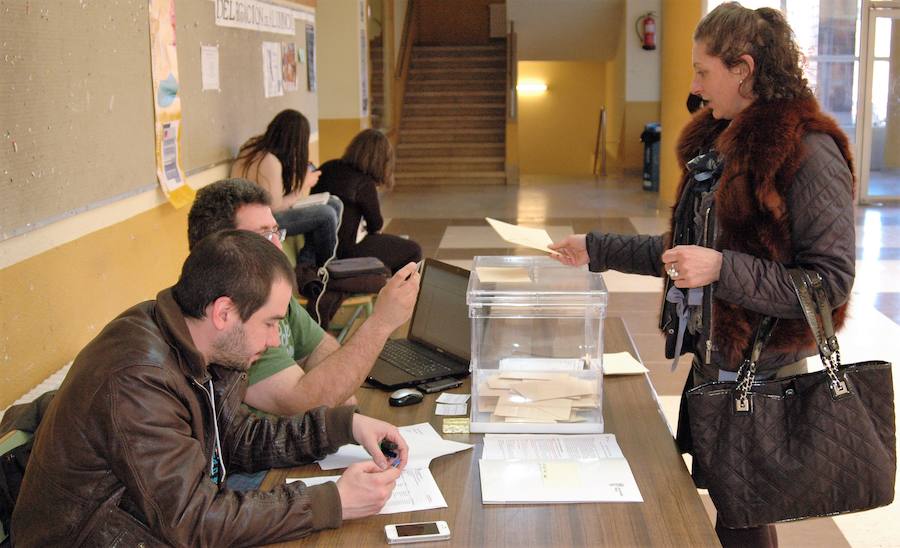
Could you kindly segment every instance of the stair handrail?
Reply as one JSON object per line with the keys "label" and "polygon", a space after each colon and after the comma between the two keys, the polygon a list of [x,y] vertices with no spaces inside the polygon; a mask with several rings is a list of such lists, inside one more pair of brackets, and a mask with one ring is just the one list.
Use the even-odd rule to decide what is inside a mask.
{"label": "stair handrail", "polygon": [[402,108],[404,100],[406,84],[408,77],[412,48],[415,38],[417,26],[415,22],[415,16],[416,4],[415,0],[409,0],[406,6],[398,61],[395,68],[392,90],[391,105],[392,103],[390,126],[387,136],[396,150],[400,138],[399,129],[402,116]]}
{"label": "stair handrail", "polygon": [[507,121],[514,121],[517,116],[517,63],[518,59],[517,50],[517,36],[514,26],[514,21],[510,21],[510,29],[507,38]]}
{"label": "stair handrail", "polygon": [[605,106],[602,106],[600,112],[597,133],[594,150],[593,159],[592,174],[596,176],[599,175],[605,177],[607,174],[607,161],[606,138],[606,128],[607,112]]}
{"label": "stair handrail", "polygon": [[395,78],[404,78],[408,72],[411,55],[412,43],[415,37],[414,12],[416,3],[415,0],[409,0],[406,6],[399,53],[399,61],[396,66],[394,74]]}

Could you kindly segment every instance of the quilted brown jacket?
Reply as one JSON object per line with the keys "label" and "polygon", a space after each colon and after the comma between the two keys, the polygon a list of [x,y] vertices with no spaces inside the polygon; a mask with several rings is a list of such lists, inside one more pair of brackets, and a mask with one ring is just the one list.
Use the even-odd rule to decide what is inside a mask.
{"label": "quilted brown jacket", "polygon": [[[714,303],[711,325],[693,341],[697,346],[685,349],[703,357],[707,339],[711,341],[710,366],[706,373],[712,377],[716,368],[735,369],[749,345],[761,314],[782,318],[760,361],[759,370],[778,368],[815,353],[814,339],[804,321],[786,269],[797,265],[820,273],[831,303],[835,306],[835,327],[842,325],[855,274],[855,229],[853,213],[854,176],[847,138],[830,118],[822,114],[814,97],[787,101],[754,103],[730,122],[714,119],[709,108],[698,112],[681,134],[677,150],[682,166],[697,155],[713,149],[724,159],[724,168],[710,202],[713,227],[708,235],[698,216],[695,220],[698,246],[706,242],[724,254],[719,281],[703,289]],[[593,232],[587,238],[591,271],[614,269],[622,272],[663,276],[661,254],[670,244],[672,231],[662,236],[618,235]],[[678,193],[680,201],[691,175],[685,168]],[[670,337],[672,328],[664,318],[661,325]],[[666,278],[663,295],[671,283]]]}
{"label": "quilted brown jacket", "polygon": [[[340,526],[341,506],[335,483],[306,487],[298,482],[280,486],[269,492],[236,493],[211,481],[212,458],[216,444],[213,417],[215,412],[226,473],[290,466],[314,460],[352,441],[352,407],[314,409],[305,415],[284,419],[255,417],[240,406],[246,386],[246,374],[207,364],[194,345],[182,315],[169,290],[162,291],[156,300],[138,304],[115,319],[80,353],[40,425],[12,521],[12,538],[15,546],[240,546],[264,544],[300,537],[319,529]],[[215,392],[208,393],[210,380]]]}

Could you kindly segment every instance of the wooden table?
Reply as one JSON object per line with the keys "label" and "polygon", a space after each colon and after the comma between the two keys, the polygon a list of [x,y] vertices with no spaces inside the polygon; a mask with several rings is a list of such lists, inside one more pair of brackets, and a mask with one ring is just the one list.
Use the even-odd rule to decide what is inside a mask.
{"label": "wooden table", "polygon": [[[383,528],[385,524],[435,520],[446,520],[453,536],[450,541],[418,544],[435,548],[450,546],[516,547],[531,546],[719,546],[718,540],[655,398],[655,393],[646,376],[605,377],[603,391],[605,431],[614,434],[632,470],[643,498],[643,503],[536,504],[522,505],[482,505],[478,461],[482,451],[482,434],[455,435],[441,434],[447,439],[475,444],[474,449],[436,459],[431,463],[431,471],[448,504],[447,508],[387,515],[347,521],[338,529],[322,531],[282,546],[386,546]],[[363,388],[358,394],[361,409],[366,414],[400,425],[430,422],[438,432],[442,432],[442,417],[434,415],[436,394],[428,395],[423,403],[403,408],[388,407],[386,392]],[[621,319],[608,318],[605,324],[605,352],[629,351],[637,358],[633,343]],[[322,471],[316,464],[296,468],[270,471],[262,487],[265,491],[290,477],[333,475],[336,471]],[[463,387],[451,391],[461,393],[469,391],[468,379]]]}

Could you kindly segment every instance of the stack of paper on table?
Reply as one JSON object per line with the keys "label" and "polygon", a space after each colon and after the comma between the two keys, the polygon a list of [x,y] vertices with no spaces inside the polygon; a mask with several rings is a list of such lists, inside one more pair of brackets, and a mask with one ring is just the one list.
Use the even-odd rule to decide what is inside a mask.
{"label": "stack of paper on table", "polygon": [[[446,507],[446,503],[429,469],[430,462],[435,458],[469,449],[472,445],[443,439],[428,422],[415,425],[398,427],[409,447],[409,457],[407,465],[397,482],[394,491],[385,506],[379,513],[386,514]],[[334,454],[330,455],[318,463],[323,470],[341,469],[359,462],[366,462],[373,459],[361,446],[349,444],[342,447]],[[312,478],[288,478],[288,482],[301,480],[309,486],[337,480],[340,476],[324,476]]]}
{"label": "stack of paper on table", "polygon": [[549,423],[582,422],[588,419],[585,415],[600,407],[599,381],[588,378],[582,378],[572,373],[537,371],[515,371],[499,370],[496,374],[488,376],[478,388],[478,411],[484,413],[491,413],[490,421],[495,422],[520,423]]}
{"label": "stack of paper on table", "polygon": [[484,451],[479,462],[483,504],[519,503],[642,502],[642,498],[629,466],[615,440],[615,436],[610,434],[592,435],[498,435],[486,434],[484,440]]}

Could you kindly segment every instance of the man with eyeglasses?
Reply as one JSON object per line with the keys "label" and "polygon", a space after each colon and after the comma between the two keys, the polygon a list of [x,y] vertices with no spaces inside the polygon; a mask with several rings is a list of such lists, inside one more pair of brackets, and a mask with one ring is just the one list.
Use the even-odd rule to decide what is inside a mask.
{"label": "man with eyeglasses", "polygon": [[[279,415],[294,415],[322,405],[331,406],[356,403],[353,395],[367,376],[390,334],[408,320],[411,315],[418,290],[419,280],[415,263],[410,263],[396,273],[379,293],[373,313],[342,347],[334,337],[324,331],[295,299],[291,297],[286,316],[279,324],[281,345],[267,350],[250,368],[245,402],[256,409]],[[281,250],[284,233],[278,226],[269,206],[271,198],[264,189],[244,179],[227,179],[208,185],[198,192],[188,217],[188,240],[191,248],[208,235],[220,230],[237,228],[261,234]]]}

